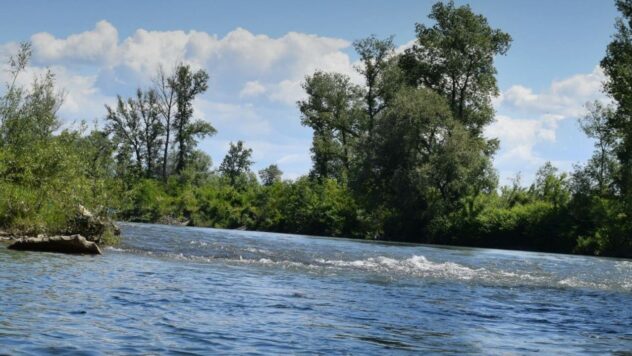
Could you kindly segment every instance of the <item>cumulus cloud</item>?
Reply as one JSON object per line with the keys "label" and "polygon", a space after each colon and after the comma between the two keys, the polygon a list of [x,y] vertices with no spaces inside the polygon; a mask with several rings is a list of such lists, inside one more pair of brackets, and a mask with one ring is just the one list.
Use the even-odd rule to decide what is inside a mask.
{"label": "cumulus cloud", "polygon": [[[357,77],[350,58],[346,52],[350,45],[349,41],[341,39],[294,32],[275,38],[266,35],[254,34],[243,28],[237,28],[222,37],[204,32],[194,31],[153,31],[138,29],[128,38],[119,38],[117,29],[107,21],[100,21],[92,30],[60,38],[48,33],[39,33],[32,36],[34,59],[38,64],[91,64],[98,67],[103,82],[128,82],[133,86],[149,80],[159,66],[170,67],[179,62],[185,62],[197,68],[207,69],[215,81],[220,82],[230,76],[231,80],[243,82],[243,96],[263,94],[264,88],[269,87],[269,97],[274,100],[293,105],[302,90],[299,85],[305,76],[317,70],[342,72]],[[116,76],[109,79],[102,76]]]}
{"label": "cumulus cloud", "polygon": [[[605,77],[601,68],[597,66],[591,73],[578,74],[561,80],[553,81],[549,87],[539,92],[523,85],[514,85],[500,94],[493,103],[498,113],[496,121],[486,129],[485,134],[489,137],[499,138],[501,143],[501,149],[495,163],[501,168],[501,176],[507,167],[519,168],[529,176],[533,176],[535,169],[547,160],[556,161],[555,157],[544,157],[538,153],[538,146],[549,143],[556,143],[560,135],[559,129],[564,120],[575,120],[585,114],[585,103],[596,100],[608,101],[601,89]],[[566,168],[571,167],[571,162],[557,160],[557,164]],[[576,133],[565,132],[564,135],[576,135],[580,140],[583,136],[578,129]]]}
{"label": "cumulus cloud", "polygon": [[[349,55],[351,43],[344,39],[294,32],[275,37],[253,33],[243,28],[237,28],[223,35],[197,31],[155,31],[148,29],[138,29],[127,36],[122,36],[114,25],[103,19],[91,29],[64,36],[44,32],[33,34],[30,39],[33,45],[33,65],[24,77],[26,83],[35,75],[49,68],[56,73],[58,87],[65,91],[65,100],[59,115],[68,123],[105,117],[104,104],[113,104],[116,94],[131,95],[136,88],[148,86],[160,65],[168,70],[178,63],[186,63],[197,69],[205,69],[210,75],[209,90],[194,103],[197,118],[211,122],[219,131],[218,135],[201,143],[217,158],[223,154],[215,144],[242,138],[255,149],[256,160],[267,163],[279,162],[291,177],[309,170],[310,131],[300,126],[295,102],[305,96],[301,84],[305,77],[318,70],[340,72],[348,75],[356,82],[362,82]],[[5,57],[17,51],[18,43],[0,43],[0,56]],[[257,98],[256,106],[243,103],[244,98]],[[1,71],[0,79],[6,79],[6,71]]]}
{"label": "cumulus cloud", "polygon": [[503,92],[501,97],[494,103],[498,106],[502,105],[533,115],[549,114],[560,115],[567,117],[583,115],[584,109],[584,105],[588,101],[604,99],[601,89],[605,77],[601,68],[597,65],[591,73],[574,75],[574,76],[561,80],[553,81],[548,89],[540,93],[536,93],[530,88],[520,85],[515,85]]}
{"label": "cumulus cloud", "polygon": [[225,103],[201,99],[197,99],[194,104],[195,113],[199,119],[211,122],[217,128],[219,132],[233,132],[237,130],[241,135],[248,136],[259,136],[271,133],[272,129],[270,122],[262,117],[257,111],[255,107],[249,104],[239,104]]}
{"label": "cumulus cloud", "polygon": [[59,39],[48,33],[40,33],[34,34],[31,38],[34,58],[37,62],[49,64],[54,63],[62,63],[66,61],[76,62],[97,63],[106,63],[110,62],[116,58],[118,42],[118,32],[116,28],[107,21],[99,21],[93,30],[71,35],[64,39]]}
{"label": "cumulus cloud", "polygon": [[539,165],[545,161],[533,153],[533,149],[536,144],[542,142],[555,142],[558,124],[562,117],[558,116],[550,115],[537,119],[518,119],[503,115],[499,115],[494,122],[487,128],[485,132],[488,137],[493,137],[498,138],[504,151],[498,159],[496,163],[503,163],[514,160],[520,160]]}
{"label": "cumulus cloud", "polygon": [[240,93],[239,92],[240,97],[250,97],[257,96],[264,93],[266,90],[265,86],[258,81],[254,80],[256,81],[250,81],[246,82]]}

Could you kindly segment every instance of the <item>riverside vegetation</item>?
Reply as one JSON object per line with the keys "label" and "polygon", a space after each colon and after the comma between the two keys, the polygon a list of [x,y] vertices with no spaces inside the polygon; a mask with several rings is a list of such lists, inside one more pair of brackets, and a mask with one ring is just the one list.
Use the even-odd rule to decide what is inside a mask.
{"label": "riverside vegetation", "polygon": [[601,65],[607,77],[603,90],[613,99],[611,104],[589,103],[587,115],[579,121],[584,132],[595,141],[594,157],[570,173],[562,173],[548,162],[539,170],[533,184],[524,188],[517,177],[512,185],[500,187],[491,161],[500,143],[483,135],[484,128],[495,119],[491,100],[498,95],[494,57],[507,54],[512,40],[510,35],[489,25],[486,18],[452,2],[435,3],[429,16],[434,25],[416,24],[417,42],[402,53],[396,53],[392,38],[380,39],[372,36],[353,43],[362,64],[357,68],[365,82],[359,86],[341,73],[315,72],[304,80],[305,99],[298,103],[301,123],[313,130],[312,171],[293,181],[283,180],[280,168],[273,164],[255,174],[252,170],[252,151],[242,142],[233,143],[217,169],[212,169],[211,157],[196,148],[198,141],[217,132],[209,122],[195,119],[192,101],[207,90],[208,73],[180,63],[170,72],[159,70],[151,87],[139,89],[133,98],[119,97],[101,125],[61,129],[56,113],[64,96],[56,88],[51,71],[35,78],[30,86],[17,85],[29,63],[30,45],[25,42],[9,62],[11,76],[0,102],[0,228],[34,234],[64,232],[80,204],[98,215],[129,221],[175,223],[202,226],[418,242],[632,257],[632,70],[632,0],[617,0],[621,15]]}

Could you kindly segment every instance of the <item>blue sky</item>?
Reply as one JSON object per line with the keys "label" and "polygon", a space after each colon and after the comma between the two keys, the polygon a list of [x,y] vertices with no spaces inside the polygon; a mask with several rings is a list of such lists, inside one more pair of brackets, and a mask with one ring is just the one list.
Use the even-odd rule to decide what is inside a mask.
{"label": "blue sky", "polygon": [[[309,157],[310,131],[301,126],[294,102],[302,96],[300,80],[317,69],[341,71],[359,80],[353,68],[356,57],[350,47],[351,41],[373,34],[383,37],[394,34],[397,45],[405,45],[414,39],[414,23],[429,22],[427,16],[433,1],[143,1],[86,2],[77,1],[24,1],[5,4],[0,15],[0,56],[6,57],[20,40],[31,40],[35,46],[32,75],[48,66],[57,73],[58,83],[68,93],[60,114],[67,123],[83,119],[90,121],[104,116],[103,104],[111,103],[116,94],[130,94],[135,87],[148,85],[156,67],[183,60],[208,71],[211,75],[210,90],[195,103],[199,117],[215,125],[220,133],[200,144],[218,166],[230,142],[242,139],[255,151],[256,170],[276,162],[290,179],[306,173],[311,165]],[[578,130],[577,121],[587,100],[604,99],[599,90],[603,75],[597,67],[612,33],[616,11],[611,0],[511,0],[456,1],[470,4],[475,11],[484,14],[492,25],[510,33],[514,40],[508,55],[497,59],[498,77],[501,96],[496,100],[497,120],[487,131],[488,136],[501,138],[501,149],[494,160],[503,184],[519,171],[527,183],[540,165],[549,160],[567,171],[590,156],[593,144]]]}

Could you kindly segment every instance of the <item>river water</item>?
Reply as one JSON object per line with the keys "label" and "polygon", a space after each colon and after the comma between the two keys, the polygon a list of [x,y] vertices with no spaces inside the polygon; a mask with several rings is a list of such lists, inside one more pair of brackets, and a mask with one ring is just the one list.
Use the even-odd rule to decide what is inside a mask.
{"label": "river water", "polygon": [[11,251],[0,243],[0,354],[215,354],[238,353],[295,354],[305,353],[336,354],[434,353],[449,354],[607,353],[632,354],[632,261],[628,260],[495,250],[394,244],[252,232],[136,224],[122,224],[124,238],[120,248],[105,248],[104,255],[97,257]]}

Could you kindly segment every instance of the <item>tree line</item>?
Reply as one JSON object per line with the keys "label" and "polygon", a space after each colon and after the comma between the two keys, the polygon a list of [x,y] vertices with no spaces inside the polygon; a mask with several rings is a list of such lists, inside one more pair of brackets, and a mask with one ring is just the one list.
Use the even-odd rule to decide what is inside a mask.
{"label": "tree line", "polygon": [[[180,63],[170,71],[158,70],[150,88],[140,88],[132,98],[118,97],[115,106],[107,106],[104,126],[60,131],[56,112],[63,98],[55,89],[52,73],[36,79],[30,88],[19,88],[12,79],[7,85],[0,112],[0,192],[4,198],[0,206],[0,226],[39,230],[63,227],[64,211],[81,202],[104,214],[131,221],[159,222],[335,236],[621,256],[632,256],[632,119],[632,90],[630,86],[632,0],[616,0],[621,16],[616,23],[616,32],[601,64],[607,77],[604,90],[612,99],[612,104],[588,103],[586,116],[579,121],[583,130],[596,144],[593,158],[566,174],[548,163],[541,168],[531,186],[523,187],[518,176],[510,186],[499,186],[492,159],[500,143],[483,135],[484,130],[494,119],[493,98],[499,94],[494,58],[508,53],[513,38],[508,34],[491,26],[485,17],[453,2],[436,2],[429,15],[432,25],[416,24],[416,42],[402,53],[396,53],[393,38],[370,36],[352,43],[361,63],[357,69],[364,82],[357,84],[342,73],[318,71],[304,79],[305,99],[297,102],[301,123],[312,130],[312,168],[309,174],[293,181],[283,180],[280,168],[273,164],[257,173],[252,172],[252,152],[243,141],[233,142],[218,168],[213,170],[211,157],[197,148],[198,141],[217,132],[210,122],[196,119],[192,101],[207,90],[208,73]],[[9,61],[14,78],[24,70],[31,52],[28,43]]]}

